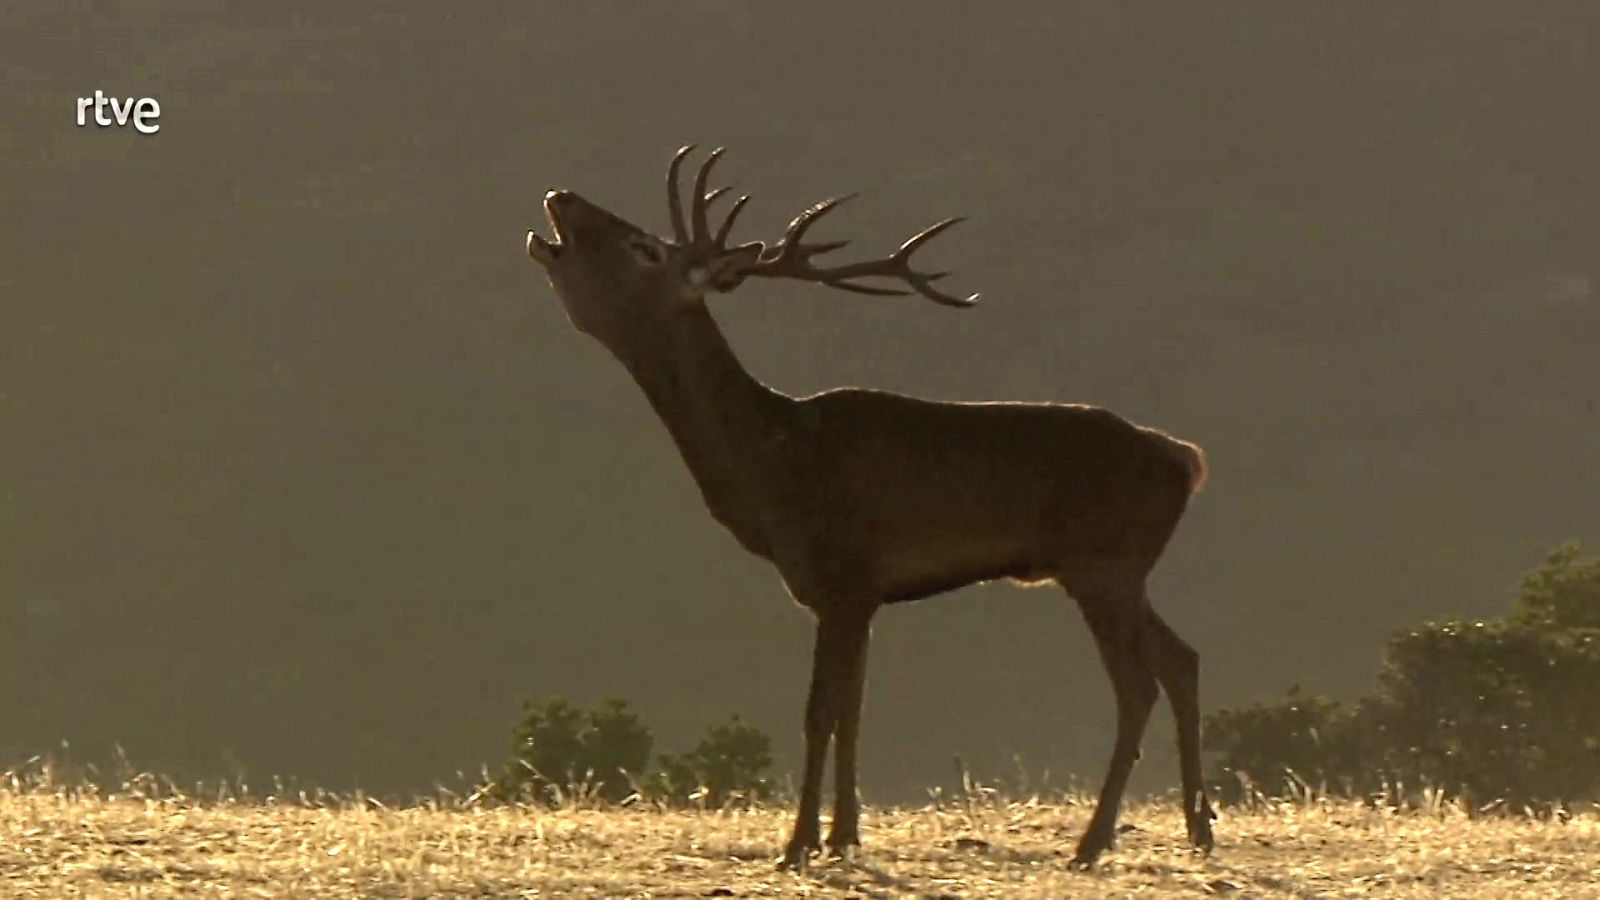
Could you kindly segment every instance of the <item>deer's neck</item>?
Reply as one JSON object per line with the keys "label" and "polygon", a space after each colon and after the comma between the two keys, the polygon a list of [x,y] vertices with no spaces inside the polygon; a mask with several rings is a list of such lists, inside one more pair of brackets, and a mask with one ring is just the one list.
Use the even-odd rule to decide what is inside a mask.
{"label": "deer's neck", "polygon": [[731,529],[747,548],[764,555],[766,542],[760,531],[767,482],[784,468],[772,456],[777,445],[773,436],[783,433],[793,400],[761,384],[744,369],[704,305],[669,315],[624,354],[619,354],[671,434],[715,518]]}

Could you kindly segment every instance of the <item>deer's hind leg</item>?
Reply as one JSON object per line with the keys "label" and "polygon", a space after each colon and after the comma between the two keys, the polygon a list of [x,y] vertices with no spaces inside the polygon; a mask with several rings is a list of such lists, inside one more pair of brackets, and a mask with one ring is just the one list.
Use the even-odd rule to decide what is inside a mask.
{"label": "deer's hind leg", "polygon": [[1118,812],[1130,773],[1139,756],[1140,744],[1158,692],[1157,679],[1145,651],[1148,607],[1140,578],[1107,583],[1073,584],[1067,586],[1094,637],[1115,694],[1117,721],[1115,744],[1094,812],[1078,846],[1072,863],[1081,868],[1091,867],[1099,855],[1113,846]]}
{"label": "deer's hind leg", "polygon": [[1200,752],[1199,654],[1171,629],[1154,610],[1147,611],[1148,623],[1144,633],[1146,655],[1167,696],[1176,725],[1185,820],[1190,841],[1200,850],[1209,852],[1213,845],[1211,822],[1215,817],[1205,793]]}

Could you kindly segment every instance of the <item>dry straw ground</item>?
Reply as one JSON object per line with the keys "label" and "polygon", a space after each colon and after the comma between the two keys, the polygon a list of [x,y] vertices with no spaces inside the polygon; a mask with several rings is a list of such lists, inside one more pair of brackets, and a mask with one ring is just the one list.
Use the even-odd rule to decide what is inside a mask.
{"label": "dry straw ground", "polygon": [[1222,896],[1234,897],[1600,898],[1600,817],[1588,812],[1564,821],[1468,816],[1449,803],[1428,812],[1394,813],[1333,800],[1285,803],[1223,814],[1216,854],[1202,859],[1183,846],[1181,822],[1169,803],[1137,804],[1127,811],[1120,847],[1089,874],[1068,870],[1068,851],[1089,812],[1084,804],[1002,803],[900,811],[870,810],[864,824],[867,847],[854,861],[819,862],[806,874],[778,873],[771,864],[789,820],[786,810],[690,811],[477,808],[452,802],[393,808],[353,799],[326,804],[121,796],[14,784],[0,788],[0,895],[7,897],[269,897],[314,898],[464,897],[827,897],[1010,898]]}

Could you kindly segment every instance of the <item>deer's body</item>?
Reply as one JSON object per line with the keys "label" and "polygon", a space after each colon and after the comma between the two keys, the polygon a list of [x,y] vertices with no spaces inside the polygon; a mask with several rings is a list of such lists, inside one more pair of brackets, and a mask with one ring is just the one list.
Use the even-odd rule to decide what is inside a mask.
{"label": "deer's body", "polygon": [[854,280],[875,275],[898,277],[929,298],[954,305],[970,303],[937,292],[905,262],[918,244],[950,223],[933,227],[886,261],[818,270],[808,260],[836,245],[803,245],[804,230],[837,201],[808,209],[774,250],[759,244],[724,247],[732,215],[713,241],[705,224],[707,163],[696,180],[693,237],[672,194],[677,243],[667,244],[570,193],[552,192],[545,201],[560,243],[529,235],[529,252],[545,266],[575,326],[597,338],[628,368],[669,430],[713,514],[747,550],[774,563],[794,599],[816,614],[817,640],[805,720],[806,752],[797,823],[783,861],[798,867],[819,843],[821,769],[830,740],[836,744],[836,795],[829,845],[840,852],[859,843],[855,756],[870,621],[880,605],[913,600],[992,578],[1058,582],[1076,600],[1095,638],[1115,691],[1118,710],[1117,742],[1098,805],[1075,858],[1084,866],[1112,844],[1117,808],[1159,683],[1167,690],[1177,722],[1186,819],[1195,844],[1210,849],[1210,813],[1201,782],[1198,737],[1198,656],[1156,615],[1145,594],[1145,580],[1207,472],[1200,448],[1094,407],[1067,404],[933,402],[872,390],[838,389],[799,399],[762,386],[740,364],[703,303],[705,290],[730,290],[751,275],[800,277],[851,291],[885,293]]}
{"label": "deer's body", "polygon": [[[826,477],[818,480],[819,546],[859,565],[860,589],[889,602],[912,600],[978,581],[1003,577],[1029,582],[1065,578],[1111,561],[1158,553],[1185,506],[1192,477],[1182,458],[1186,446],[1095,407],[1051,404],[934,402],[874,391],[838,390],[802,401],[802,407],[816,412],[815,452]],[[1129,505],[1129,490],[1136,491],[1148,502]]]}

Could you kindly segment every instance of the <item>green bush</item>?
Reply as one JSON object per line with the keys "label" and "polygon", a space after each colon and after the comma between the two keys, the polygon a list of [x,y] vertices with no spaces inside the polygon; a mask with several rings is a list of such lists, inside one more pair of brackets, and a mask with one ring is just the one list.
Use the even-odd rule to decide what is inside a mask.
{"label": "green bush", "polygon": [[598,710],[581,709],[557,696],[542,702],[527,701],[512,733],[513,757],[484,789],[485,795],[504,801],[566,802],[585,799],[619,803],[638,792],[663,803],[721,806],[734,799],[757,800],[771,794],[765,773],[772,763],[770,738],[735,715],[726,723],[713,725],[695,748],[683,754],[661,754],[659,769],[647,771],[654,738],[623,700],[607,699]]}
{"label": "green bush", "polygon": [[1224,802],[1238,802],[1254,791],[1276,796],[1308,787],[1352,793],[1363,789],[1352,781],[1359,772],[1367,722],[1357,708],[1326,697],[1300,695],[1297,687],[1283,700],[1220,710],[1208,717],[1204,733],[1205,748],[1221,756],[1223,769],[1232,776],[1220,783],[1218,794]]}
{"label": "green bush", "polygon": [[1515,621],[1535,627],[1559,629],[1600,629],[1600,556],[1583,560],[1578,542],[1569,542],[1550,553],[1542,565],[1525,576],[1511,617]]}
{"label": "green bush", "polygon": [[576,792],[616,803],[634,792],[633,780],[646,771],[654,738],[622,699],[606,699],[598,710],[581,710],[559,696],[540,703],[525,702],[523,716],[512,728],[513,756],[489,788],[492,795],[502,799],[560,800],[563,794]]}
{"label": "green bush", "polygon": [[770,737],[734,715],[728,722],[711,726],[707,734],[694,749],[682,754],[663,754],[660,759],[661,768],[659,783],[668,802],[692,801],[706,806],[719,807],[733,799],[758,800],[769,796],[771,788],[763,773],[772,765]]}
{"label": "green bush", "polygon": [[1238,800],[1248,789],[1277,796],[1310,786],[1353,795],[1382,791],[1393,796],[1424,787],[1441,789],[1479,804],[1502,800],[1515,807],[1600,799],[1600,559],[1582,559],[1575,543],[1553,551],[1539,568],[1528,574],[1507,618],[1476,622],[1438,621],[1394,636],[1387,646],[1375,694],[1355,704],[1296,696],[1272,703],[1222,710],[1207,717],[1205,742],[1229,777],[1220,785],[1222,798]]}
{"label": "green bush", "polygon": [[1380,695],[1387,701],[1381,721],[1388,769],[1413,784],[1427,782],[1481,803],[1501,798],[1517,805],[1600,798],[1600,630],[1539,627],[1502,620],[1486,622],[1443,622],[1392,639],[1379,680]]}

